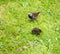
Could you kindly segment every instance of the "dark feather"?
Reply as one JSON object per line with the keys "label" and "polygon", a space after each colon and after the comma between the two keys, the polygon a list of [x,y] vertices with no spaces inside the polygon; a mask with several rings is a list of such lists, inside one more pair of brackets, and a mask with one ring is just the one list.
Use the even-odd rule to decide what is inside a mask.
{"label": "dark feather", "polygon": [[30,19],[36,19],[40,12],[35,12],[37,13],[29,13],[28,16]]}

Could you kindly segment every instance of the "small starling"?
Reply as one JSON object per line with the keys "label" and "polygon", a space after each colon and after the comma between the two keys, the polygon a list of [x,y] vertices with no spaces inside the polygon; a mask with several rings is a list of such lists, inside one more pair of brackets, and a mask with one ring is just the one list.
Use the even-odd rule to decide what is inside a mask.
{"label": "small starling", "polygon": [[35,12],[37,13],[29,13],[28,16],[31,20],[36,20],[37,17],[40,12]]}
{"label": "small starling", "polygon": [[42,31],[38,28],[33,28],[32,33],[33,34],[39,35]]}

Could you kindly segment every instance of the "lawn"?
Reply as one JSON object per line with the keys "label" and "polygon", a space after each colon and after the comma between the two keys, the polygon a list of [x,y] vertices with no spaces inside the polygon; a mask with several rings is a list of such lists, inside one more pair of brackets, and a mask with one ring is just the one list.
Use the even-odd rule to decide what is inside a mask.
{"label": "lawn", "polygon": [[[0,0],[0,54],[60,54],[60,0]],[[39,22],[35,21],[30,22],[29,20],[30,20],[28,16],[28,13],[32,12],[30,13],[38,12],[38,11],[42,13],[38,15],[38,21]],[[42,31],[43,32],[39,35],[33,35],[31,32],[33,28],[36,28],[34,27],[40,28]]]}

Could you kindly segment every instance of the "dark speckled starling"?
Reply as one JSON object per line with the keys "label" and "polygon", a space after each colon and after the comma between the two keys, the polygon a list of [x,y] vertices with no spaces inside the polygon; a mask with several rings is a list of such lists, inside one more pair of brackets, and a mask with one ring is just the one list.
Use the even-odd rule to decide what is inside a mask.
{"label": "dark speckled starling", "polygon": [[41,29],[37,28],[33,28],[32,30],[32,34],[40,35],[41,31],[42,33]]}
{"label": "dark speckled starling", "polygon": [[29,13],[28,16],[31,20],[36,20],[38,15],[39,15],[40,12],[35,12],[37,13]]}

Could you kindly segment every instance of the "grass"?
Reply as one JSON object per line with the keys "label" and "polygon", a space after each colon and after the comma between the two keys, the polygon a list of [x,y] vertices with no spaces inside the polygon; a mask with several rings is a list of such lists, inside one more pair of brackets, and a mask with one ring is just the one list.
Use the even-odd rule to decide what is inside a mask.
{"label": "grass", "polygon": [[[0,0],[0,54],[60,54],[60,0]],[[34,21],[35,22],[29,22],[28,13],[32,12],[36,12],[39,11],[42,13],[40,14],[39,14],[38,18],[38,22]],[[41,29],[42,31],[41,35],[37,36],[36,35],[32,35],[31,32],[32,28],[35,28],[33,27],[37,27]],[[18,49],[20,49],[24,46],[28,47],[27,46],[28,42],[31,42],[32,44],[31,43],[32,46],[29,45],[28,48],[24,49],[26,50],[21,51]],[[33,46],[33,44],[36,40],[39,40],[39,43],[37,44],[36,42]],[[36,43],[37,45],[35,45]]]}

